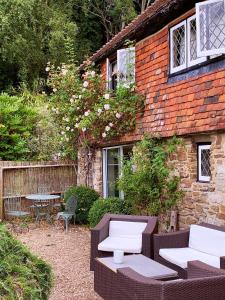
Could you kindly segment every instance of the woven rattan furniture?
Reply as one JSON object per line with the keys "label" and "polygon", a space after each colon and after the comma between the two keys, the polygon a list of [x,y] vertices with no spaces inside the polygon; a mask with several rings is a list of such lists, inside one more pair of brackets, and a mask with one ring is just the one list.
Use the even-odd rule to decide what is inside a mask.
{"label": "woven rattan furniture", "polygon": [[114,221],[137,222],[142,222],[146,223],[146,227],[142,234],[142,238],[141,253],[148,257],[153,258],[153,234],[157,232],[158,228],[157,217],[143,216],[124,215],[110,214],[105,214],[103,218],[95,228],[91,229],[91,246],[90,265],[90,269],[94,271],[94,260],[97,256],[98,258],[103,257],[107,257],[112,255],[112,252],[102,251],[98,250],[98,245],[109,236],[109,227],[110,221]]}
{"label": "woven rattan furniture", "polygon": [[196,261],[188,263],[188,270],[187,268],[188,279],[182,280],[173,280],[165,281],[157,280],[147,277],[141,275],[130,268],[118,268],[116,273],[109,268],[108,268],[97,259],[96,258],[96,263],[94,277],[94,287],[96,292],[105,300],[184,300],[224,300],[225,275],[225,271],[212,267],[200,262]]}
{"label": "woven rattan furniture", "polygon": [[[177,249],[179,252],[179,249],[185,253],[185,249],[189,248],[190,229],[185,230],[172,233],[160,234],[154,234],[154,259],[159,262],[166,266],[175,270],[178,272],[180,278],[187,278],[187,268],[184,268],[162,257],[162,253],[160,256],[160,249],[173,249]],[[220,227],[215,225],[204,223],[198,225],[200,225],[207,229],[213,229],[214,231],[225,232],[225,228]],[[218,261],[218,267],[225,269],[225,257],[221,255],[217,257],[214,257],[216,261],[214,263]],[[216,250],[225,254],[225,248],[224,246],[225,240],[220,239],[216,238],[219,245]],[[206,248],[210,246],[216,247],[213,242],[210,238],[206,236],[205,240],[206,244]],[[201,258],[197,259],[207,263],[204,259],[204,255],[208,253],[204,253],[204,248],[202,253],[199,254],[203,256],[202,260]],[[176,255],[173,255],[173,258],[177,259]],[[190,257],[190,261],[195,259],[191,259]],[[201,241],[201,236],[200,239]]]}

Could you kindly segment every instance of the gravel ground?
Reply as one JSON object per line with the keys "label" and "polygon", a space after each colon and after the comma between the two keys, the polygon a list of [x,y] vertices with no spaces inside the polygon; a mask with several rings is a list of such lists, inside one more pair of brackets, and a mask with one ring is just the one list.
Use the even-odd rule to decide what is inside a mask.
{"label": "gravel ground", "polygon": [[89,271],[90,232],[89,229],[79,226],[71,226],[69,231],[67,234],[60,229],[57,229],[52,226],[42,226],[39,228],[35,228],[26,233],[22,233],[17,236],[22,242],[28,246],[33,253],[39,256],[49,263],[52,267],[55,279],[54,280],[54,285],[49,300],[98,300],[102,299],[94,292],[93,285],[93,273]]}

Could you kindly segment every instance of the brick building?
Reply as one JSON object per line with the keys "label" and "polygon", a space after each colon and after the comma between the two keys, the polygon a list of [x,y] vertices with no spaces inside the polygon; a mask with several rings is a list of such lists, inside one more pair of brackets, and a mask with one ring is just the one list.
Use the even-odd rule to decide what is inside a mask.
{"label": "brick building", "polygon": [[[128,54],[124,44],[127,39],[135,41],[135,47],[131,49],[135,55],[133,72],[135,76],[135,81],[138,91],[146,97],[144,115],[137,119],[137,125],[135,131],[109,143],[96,151],[92,165],[90,184],[105,196],[118,196],[122,193],[116,190],[114,183],[119,174],[120,162],[111,159],[115,153],[121,156],[126,155],[136,141],[140,140],[144,133],[156,134],[165,138],[177,135],[184,139],[185,147],[180,150],[175,161],[177,170],[181,177],[181,185],[186,194],[179,213],[180,227],[186,227],[190,224],[203,220],[219,224],[225,224],[225,55],[225,0],[196,1],[192,0],[156,0],[147,10],[92,56],[91,60],[99,64],[108,84],[108,89],[114,89],[119,80],[115,75],[121,70]],[[79,173],[78,180],[82,185],[82,174],[84,166],[82,151],[79,155]]]}

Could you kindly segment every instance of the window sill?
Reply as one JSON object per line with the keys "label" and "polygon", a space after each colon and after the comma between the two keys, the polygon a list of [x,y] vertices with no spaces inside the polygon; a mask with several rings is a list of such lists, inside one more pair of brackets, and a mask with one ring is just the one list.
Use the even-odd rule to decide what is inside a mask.
{"label": "window sill", "polygon": [[222,56],[211,59],[204,62],[191,67],[185,69],[181,71],[171,74],[168,75],[168,79],[167,83],[174,83],[179,81],[186,80],[190,78],[214,71],[225,67],[225,55],[222,55]]}

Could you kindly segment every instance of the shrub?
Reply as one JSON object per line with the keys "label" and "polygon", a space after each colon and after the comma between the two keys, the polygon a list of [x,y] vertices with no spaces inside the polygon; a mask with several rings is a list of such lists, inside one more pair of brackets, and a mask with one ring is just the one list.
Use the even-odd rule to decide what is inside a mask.
{"label": "shrub", "polygon": [[130,212],[130,208],[129,204],[125,202],[125,201],[118,198],[105,198],[107,199],[100,198],[94,203],[89,212],[88,220],[91,227],[95,227],[102,218],[106,213],[125,214],[129,214]]}
{"label": "shrub", "polygon": [[155,139],[145,136],[142,141],[136,144],[133,150],[133,154],[130,161],[125,161],[123,168],[122,175],[118,181],[119,188],[124,192],[126,201],[130,202],[133,208],[136,213],[157,215],[167,212],[167,211],[176,207],[183,197],[183,193],[180,188],[180,177],[175,175],[174,169],[174,165],[170,163],[170,158],[175,154],[178,147],[181,143],[181,140],[176,138],[169,139],[166,141],[162,139]]}
{"label": "shrub", "polygon": [[23,244],[17,240],[7,231],[3,225],[0,225],[0,254],[1,260],[0,283],[0,299],[12,299],[17,300],[22,299],[26,299],[47,300],[52,284],[52,275],[50,266],[36,256],[32,255],[28,249]]}
{"label": "shrub", "polygon": [[76,216],[76,221],[81,224],[87,224],[88,222],[88,214],[90,209],[95,201],[100,197],[98,193],[95,190],[85,186],[75,186],[77,187],[72,187],[67,190],[65,194],[65,198],[66,202],[67,200],[71,195],[76,196],[78,201],[77,205]]}

